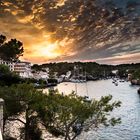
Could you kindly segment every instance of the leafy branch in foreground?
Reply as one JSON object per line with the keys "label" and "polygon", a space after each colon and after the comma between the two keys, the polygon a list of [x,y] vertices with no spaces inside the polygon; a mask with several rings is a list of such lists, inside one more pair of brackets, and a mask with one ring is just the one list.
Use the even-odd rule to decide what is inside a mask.
{"label": "leafy branch in foreground", "polygon": [[16,84],[22,82],[23,80],[19,77],[20,76],[15,73],[10,71],[8,66],[7,66],[3,64],[1,65],[0,66],[0,86],[11,86],[12,84]]}
{"label": "leafy branch in foreground", "polygon": [[[0,87],[0,97],[4,99],[5,103],[4,116],[4,127],[7,120],[8,121],[17,121],[23,124],[24,125],[24,129],[23,127],[21,134],[24,138],[24,140],[31,140],[40,139],[41,135],[41,131],[39,129],[38,125],[39,119],[37,110],[42,107],[45,107],[44,103],[45,101],[45,95],[41,93],[43,92],[35,89],[32,85],[24,84],[20,84],[16,85],[13,85],[9,87]],[[19,115],[22,115],[23,119],[19,118]]]}
{"label": "leafy branch in foreground", "polygon": [[[67,140],[73,140],[84,131],[88,131],[91,128],[97,128],[101,125],[109,126],[110,125],[114,126],[120,122],[120,118],[110,118],[110,114],[115,108],[120,107],[121,102],[111,102],[112,98],[111,95],[103,97],[98,101],[96,100],[88,101],[83,97],[79,96],[74,93],[68,95],[62,96],[64,95],[59,94],[57,90],[55,91],[52,90],[45,94],[41,91],[36,90],[32,85],[24,84],[17,84],[19,85],[14,85],[10,87],[0,87],[0,97],[5,100],[4,122],[7,120],[12,121],[18,121],[24,125],[23,131],[21,131],[21,135],[23,135],[24,139],[27,140],[41,139],[41,135],[42,131],[38,124],[44,125],[47,130],[56,136],[63,136]],[[21,120],[17,117],[21,114],[23,114],[23,119]]]}
{"label": "leafy branch in foreground", "polygon": [[111,99],[112,101],[112,97],[111,95],[103,97],[98,101],[97,100],[89,101],[91,102],[84,100],[86,99],[73,93],[69,95],[65,96],[63,96],[55,91],[54,94],[49,94],[47,97],[45,116],[42,116],[46,123],[46,127],[49,128],[50,132],[54,133],[57,137],[57,135],[61,135],[65,137],[65,140],[74,140],[76,137],[82,133],[82,131],[90,129],[92,127],[97,128],[101,125],[109,126],[110,125],[114,126],[115,125],[121,122],[120,118],[110,118],[108,117],[113,110],[118,107],[120,107],[121,102],[116,102],[110,103]]}

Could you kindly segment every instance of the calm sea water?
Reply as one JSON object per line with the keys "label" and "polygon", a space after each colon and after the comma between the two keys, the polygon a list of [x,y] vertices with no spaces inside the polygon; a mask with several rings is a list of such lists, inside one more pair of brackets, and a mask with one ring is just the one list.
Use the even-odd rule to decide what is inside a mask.
{"label": "calm sea water", "polygon": [[103,80],[101,81],[95,81],[84,83],[76,83],[78,84],[72,83],[62,83],[57,86],[57,89],[61,92],[68,94],[77,89],[77,94],[84,96],[88,96],[91,98],[100,99],[101,96],[109,95],[109,94],[113,95],[113,100],[119,100],[122,102],[122,106],[118,109],[114,111],[112,115],[119,117],[121,117],[122,121],[122,123],[114,127],[102,128],[101,128],[96,132],[92,130],[88,132],[81,134],[83,135],[77,139],[84,140],[133,140],[140,140],[140,97],[137,92],[138,86],[133,86],[128,82],[121,83],[117,86],[116,87],[113,83],[112,85],[112,80]]}

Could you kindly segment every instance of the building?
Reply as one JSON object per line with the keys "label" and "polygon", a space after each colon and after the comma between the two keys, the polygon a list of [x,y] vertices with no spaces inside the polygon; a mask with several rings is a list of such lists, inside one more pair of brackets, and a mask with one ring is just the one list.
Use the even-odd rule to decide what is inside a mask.
{"label": "building", "polygon": [[17,62],[7,61],[3,61],[1,58],[0,60],[0,64],[1,64],[5,65],[9,67],[10,71],[15,72],[18,74],[19,74],[20,77],[27,78],[32,78],[31,67],[31,63],[27,62]]}
{"label": "building", "polygon": [[27,62],[16,62],[18,63],[14,63],[14,73],[15,71],[18,75],[19,74],[20,77],[27,78],[31,78],[32,77],[31,68],[31,63]]}
{"label": "building", "polygon": [[33,74],[33,78],[39,80],[40,79],[44,79],[45,80],[49,78],[48,72],[38,71],[39,72],[34,72]]}
{"label": "building", "polygon": [[116,75],[117,75],[118,71],[119,70],[112,70],[112,73]]}
{"label": "building", "polygon": [[5,65],[9,67],[10,71],[14,71],[14,63],[11,61],[3,61],[1,58],[0,60],[0,64],[1,64]]}
{"label": "building", "polygon": [[128,81],[131,81],[132,79],[132,74],[128,74]]}

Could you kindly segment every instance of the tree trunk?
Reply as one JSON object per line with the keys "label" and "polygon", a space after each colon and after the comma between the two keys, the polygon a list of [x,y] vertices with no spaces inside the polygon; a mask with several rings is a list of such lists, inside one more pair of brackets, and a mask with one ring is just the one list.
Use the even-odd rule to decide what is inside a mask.
{"label": "tree trunk", "polygon": [[29,112],[28,107],[25,112],[25,117],[26,121],[25,126],[25,140],[30,140],[29,133],[29,114],[28,110]]}
{"label": "tree trunk", "polygon": [[75,140],[77,136],[76,134],[71,140]]}
{"label": "tree trunk", "polygon": [[3,118],[3,131],[4,133],[6,122],[7,118]]}
{"label": "tree trunk", "polygon": [[68,133],[66,131],[65,140],[68,140]]}
{"label": "tree trunk", "polygon": [[69,132],[69,128],[66,129],[65,140],[70,140]]}

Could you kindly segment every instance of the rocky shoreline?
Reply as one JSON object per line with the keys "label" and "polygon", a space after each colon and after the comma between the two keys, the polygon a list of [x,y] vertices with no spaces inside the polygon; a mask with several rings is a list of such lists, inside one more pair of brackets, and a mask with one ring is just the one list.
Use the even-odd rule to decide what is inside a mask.
{"label": "rocky shoreline", "polygon": [[[131,82],[132,85],[136,85],[140,86],[140,80],[138,79],[132,79]],[[138,94],[140,94],[140,88],[137,90]]]}
{"label": "rocky shoreline", "polygon": [[132,81],[131,79],[131,84],[134,85],[140,85],[140,80],[138,79],[133,79]]}

